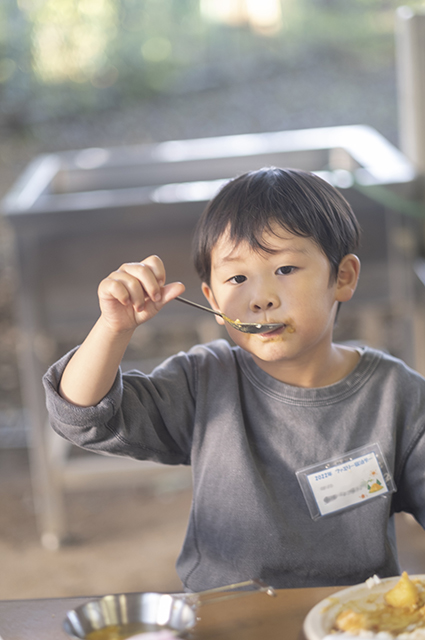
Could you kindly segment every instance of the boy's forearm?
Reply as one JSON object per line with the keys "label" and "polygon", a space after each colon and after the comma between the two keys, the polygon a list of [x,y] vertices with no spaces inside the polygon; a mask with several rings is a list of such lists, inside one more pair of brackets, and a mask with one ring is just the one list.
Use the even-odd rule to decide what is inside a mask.
{"label": "boy's forearm", "polygon": [[116,334],[110,330],[100,318],[95,325],[83,343],[70,360],[62,376],[59,392],[67,401],[79,406],[93,406],[99,403],[112,387],[120,364],[132,335],[133,331]]}

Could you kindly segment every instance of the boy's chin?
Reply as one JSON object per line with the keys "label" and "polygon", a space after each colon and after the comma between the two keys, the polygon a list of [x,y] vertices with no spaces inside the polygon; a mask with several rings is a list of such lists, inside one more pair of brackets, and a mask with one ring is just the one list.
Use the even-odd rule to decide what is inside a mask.
{"label": "boy's chin", "polygon": [[288,351],[287,344],[282,335],[267,336],[267,334],[241,334],[241,337],[235,335],[229,333],[229,334],[234,343],[260,360],[267,362],[279,361],[287,356]]}

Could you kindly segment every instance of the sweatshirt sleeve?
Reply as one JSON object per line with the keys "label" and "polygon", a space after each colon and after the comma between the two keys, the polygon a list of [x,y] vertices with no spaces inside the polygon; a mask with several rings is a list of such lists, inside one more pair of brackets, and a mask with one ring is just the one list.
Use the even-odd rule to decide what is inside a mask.
{"label": "sweatshirt sleeve", "polygon": [[190,453],[195,409],[196,365],[188,354],[180,354],[167,360],[149,376],[136,371],[124,374],[119,370],[110,392],[95,406],[80,407],[68,402],[57,392],[63,371],[75,351],[74,349],[50,367],[43,378],[50,424],[57,433],[77,446],[94,451],[169,464],[190,464]]}

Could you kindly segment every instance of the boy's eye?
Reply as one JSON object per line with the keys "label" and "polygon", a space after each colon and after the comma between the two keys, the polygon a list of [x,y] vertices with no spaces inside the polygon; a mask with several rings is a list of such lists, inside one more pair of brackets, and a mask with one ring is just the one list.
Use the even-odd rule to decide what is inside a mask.
{"label": "boy's eye", "polygon": [[229,282],[237,284],[241,284],[242,283],[246,280],[246,276],[241,275],[237,275],[229,279]]}
{"label": "boy's eye", "polygon": [[276,272],[279,275],[288,275],[293,273],[296,269],[296,267],[292,266],[281,266],[283,267],[279,267]]}

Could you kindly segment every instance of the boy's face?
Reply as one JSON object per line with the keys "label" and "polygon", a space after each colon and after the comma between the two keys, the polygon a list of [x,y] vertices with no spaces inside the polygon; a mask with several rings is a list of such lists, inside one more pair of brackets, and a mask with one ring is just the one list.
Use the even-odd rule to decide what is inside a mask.
{"label": "boy's face", "polygon": [[[261,334],[248,334],[240,332],[226,324],[226,329],[234,342],[253,355],[254,359],[261,368],[278,379],[286,380],[287,367],[310,366],[312,362],[320,363],[320,358],[329,358],[335,316],[338,302],[350,299],[356,287],[358,274],[358,259],[351,254],[342,259],[338,279],[331,278],[330,261],[311,238],[300,237],[277,227],[274,233],[265,233],[263,238],[273,253],[257,253],[246,242],[235,246],[226,233],[221,237],[211,253],[211,286],[203,282],[202,289],[211,306],[234,320],[238,319],[242,322],[269,322],[284,323],[284,327],[271,333]],[[225,322],[220,318],[216,318],[221,325]]]}

